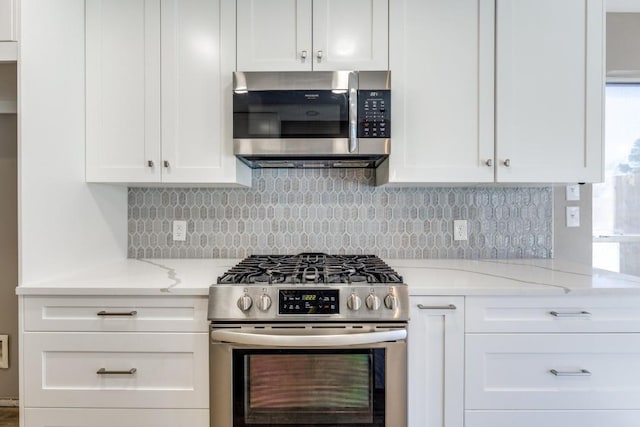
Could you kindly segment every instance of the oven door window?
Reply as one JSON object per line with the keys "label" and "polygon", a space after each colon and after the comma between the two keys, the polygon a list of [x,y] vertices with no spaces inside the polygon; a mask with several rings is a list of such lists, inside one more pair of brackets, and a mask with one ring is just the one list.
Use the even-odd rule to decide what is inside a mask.
{"label": "oven door window", "polygon": [[385,349],[323,350],[243,350],[233,350],[234,427],[253,426],[280,426],[284,425],[305,426],[327,425],[336,426],[384,426],[385,378]]}
{"label": "oven door window", "polygon": [[335,93],[331,91],[259,91],[243,93],[233,93],[233,139],[249,139],[272,138],[280,139],[293,138],[347,138],[349,125],[348,102],[348,95],[344,93]]}

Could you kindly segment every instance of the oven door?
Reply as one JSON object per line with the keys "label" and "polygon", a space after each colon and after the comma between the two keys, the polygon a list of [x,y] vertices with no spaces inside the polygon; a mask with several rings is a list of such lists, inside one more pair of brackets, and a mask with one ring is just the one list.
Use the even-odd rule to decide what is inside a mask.
{"label": "oven door", "polygon": [[320,325],[290,325],[282,326],[244,325],[231,328],[214,328],[211,333],[211,427],[280,426],[328,426],[355,427],[406,426],[406,326],[341,325],[334,326]]}

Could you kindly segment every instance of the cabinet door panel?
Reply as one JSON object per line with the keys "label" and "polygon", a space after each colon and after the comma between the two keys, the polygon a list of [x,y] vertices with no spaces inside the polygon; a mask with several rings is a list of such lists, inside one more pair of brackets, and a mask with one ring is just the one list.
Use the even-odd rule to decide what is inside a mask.
{"label": "cabinet door panel", "polygon": [[[503,182],[596,182],[602,179],[602,130],[604,65],[603,54],[603,0],[497,0],[496,118],[497,180]],[[503,162],[510,160],[508,168]]]}
{"label": "cabinet door panel", "polygon": [[[463,427],[463,414],[464,318],[464,297],[411,297],[411,317],[408,334],[408,415],[410,427]],[[456,309],[439,309],[436,307],[447,307],[451,304],[455,305]],[[418,305],[431,308],[420,309]]]}
{"label": "cabinet door panel", "polygon": [[86,5],[86,139],[87,182],[152,182],[160,180],[160,0],[87,0]]}
{"label": "cabinet door panel", "polygon": [[0,0],[0,41],[17,41],[16,22],[16,0]]}
{"label": "cabinet door panel", "polygon": [[586,410],[582,411],[465,411],[465,427],[472,427],[542,427],[567,427],[571,426],[588,427],[601,427],[605,426],[626,427],[637,427],[640,416],[640,411],[619,411],[605,410],[591,411]]}
{"label": "cabinet door panel", "polygon": [[[28,407],[159,408],[208,408],[208,333],[149,333],[145,334],[117,333],[25,333],[23,348],[27,369],[24,376],[25,388],[24,405]],[[102,367],[109,372],[128,372],[135,367],[135,372],[118,374],[97,374]]]}
{"label": "cabinet door panel", "polygon": [[640,335],[633,334],[467,334],[465,353],[465,405],[467,409],[572,409],[576,410],[595,409],[640,409]]}
{"label": "cabinet door panel", "polygon": [[27,408],[22,416],[24,420],[24,425],[31,427],[127,427],[131,426],[140,427],[209,427],[209,411],[205,409],[110,409],[55,409]]}
{"label": "cabinet door panel", "polygon": [[388,58],[388,0],[313,0],[313,70],[385,70],[389,69]]}
{"label": "cabinet door panel", "polygon": [[392,83],[392,145],[388,168],[378,168],[378,183],[405,183],[493,182],[495,169],[485,163],[494,158],[493,107],[494,8],[492,0],[408,0],[390,2],[390,64]]}
{"label": "cabinet door panel", "polygon": [[[237,64],[238,71],[310,71],[312,66],[312,0],[237,0],[238,47]],[[303,52],[306,52],[307,58],[303,58]]]}
{"label": "cabinet door panel", "polygon": [[162,0],[162,160],[162,181],[166,183],[237,183],[236,168],[247,169],[239,165],[233,154],[231,118],[232,104],[232,74],[235,62],[235,10],[233,0]]}

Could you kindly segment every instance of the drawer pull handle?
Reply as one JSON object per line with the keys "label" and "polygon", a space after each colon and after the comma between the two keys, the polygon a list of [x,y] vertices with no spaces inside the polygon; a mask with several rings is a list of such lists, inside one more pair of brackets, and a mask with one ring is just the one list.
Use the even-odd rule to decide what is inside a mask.
{"label": "drawer pull handle", "polygon": [[130,317],[135,316],[137,315],[137,311],[133,310],[135,311],[125,312],[113,312],[101,311],[97,313],[97,316],[117,316],[126,317],[126,316]]}
{"label": "drawer pull handle", "polygon": [[426,306],[422,304],[418,304],[417,307],[422,310],[456,310],[457,308],[454,304],[450,304],[446,306]]}
{"label": "drawer pull handle", "polygon": [[585,369],[581,369],[580,371],[576,372],[566,372],[558,371],[552,368],[549,372],[555,376],[561,377],[559,376],[591,376],[591,372]]}
{"label": "drawer pull handle", "polygon": [[133,375],[137,372],[137,368],[131,368],[130,370],[124,371],[108,371],[104,368],[100,368],[96,373],[96,374],[101,375]]}
{"label": "drawer pull handle", "polygon": [[591,313],[586,311],[574,312],[567,312],[563,313],[554,311],[550,311],[549,314],[555,317],[591,317]]}

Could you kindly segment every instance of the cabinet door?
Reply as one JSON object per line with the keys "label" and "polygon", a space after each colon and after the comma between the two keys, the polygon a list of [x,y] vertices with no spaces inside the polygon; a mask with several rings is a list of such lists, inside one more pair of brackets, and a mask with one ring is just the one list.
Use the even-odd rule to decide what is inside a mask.
{"label": "cabinet door", "polygon": [[411,319],[409,323],[408,338],[408,410],[409,427],[463,427],[464,395],[464,373],[464,297],[411,297]]}
{"label": "cabinet door", "polygon": [[17,41],[16,20],[16,0],[0,0],[0,41]]}
{"label": "cabinet door", "polygon": [[313,0],[313,70],[389,70],[388,55],[389,48],[388,35],[388,13],[389,5],[388,0]]}
{"label": "cabinet door", "polygon": [[24,381],[24,407],[61,408],[65,407],[86,408],[161,408],[205,409],[209,406],[208,373],[208,333],[42,333],[30,332],[23,335],[23,351],[25,368]]}
{"label": "cabinet door", "polygon": [[626,427],[637,427],[640,419],[640,411],[620,410],[593,410],[571,411],[567,410],[543,411],[528,411],[519,410],[515,411],[465,411],[465,427],[542,427],[567,427],[571,426],[588,427],[601,427],[605,426]]}
{"label": "cabinet door", "polygon": [[235,3],[231,0],[162,0],[162,181],[166,183],[221,183],[250,185],[250,172],[246,166],[240,164],[233,154],[232,117],[232,73],[235,67]]}
{"label": "cabinet door", "polygon": [[602,180],[602,132],[604,68],[603,39],[604,0],[572,0],[568,1],[546,0],[497,0],[496,120],[497,180],[501,182],[596,182]]}
{"label": "cabinet door", "polygon": [[609,409],[640,410],[640,334],[466,334],[465,353],[465,405],[467,410],[516,410],[529,409],[552,410],[604,410]]}
{"label": "cabinet door", "polygon": [[21,416],[24,420],[24,425],[31,427],[105,427],[124,426],[147,427],[209,427],[209,409],[98,409],[40,408],[27,408]]}
{"label": "cabinet door", "polygon": [[237,0],[237,30],[238,42],[237,67],[238,71],[310,71],[312,66],[312,42],[311,38],[312,26],[312,0]]}
{"label": "cabinet door", "polygon": [[479,182],[494,182],[493,158],[494,154],[494,65],[494,0],[406,0],[390,2],[390,60],[392,96],[392,142],[390,159],[378,171],[378,183],[420,184],[426,183]]}
{"label": "cabinet door", "polygon": [[92,182],[160,182],[160,0],[86,0],[86,180]]}

